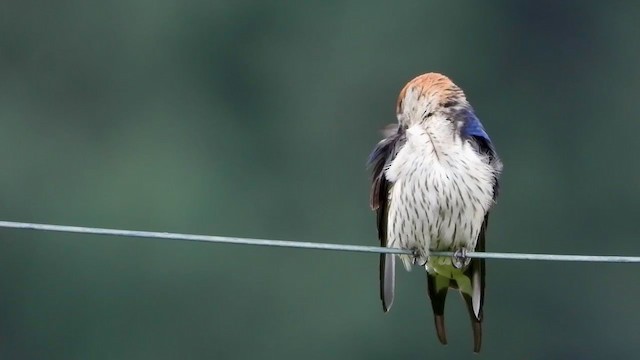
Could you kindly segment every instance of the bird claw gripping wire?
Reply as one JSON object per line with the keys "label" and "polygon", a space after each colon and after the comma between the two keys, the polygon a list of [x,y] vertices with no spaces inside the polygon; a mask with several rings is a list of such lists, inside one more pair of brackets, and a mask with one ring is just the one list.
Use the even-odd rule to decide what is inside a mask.
{"label": "bird claw gripping wire", "polygon": [[455,268],[460,269],[461,269],[465,267],[469,264],[471,259],[467,256],[467,250],[466,248],[462,248],[455,251],[452,257],[452,263]]}
{"label": "bird claw gripping wire", "polygon": [[[423,256],[420,252],[420,250],[416,247],[415,247],[411,249],[412,255],[411,253],[412,260],[412,264],[414,265],[418,264],[422,267],[426,266],[426,265],[428,261],[428,257],[423,257]],[[421,265],[420,262],[421,259],[425,259]]]}

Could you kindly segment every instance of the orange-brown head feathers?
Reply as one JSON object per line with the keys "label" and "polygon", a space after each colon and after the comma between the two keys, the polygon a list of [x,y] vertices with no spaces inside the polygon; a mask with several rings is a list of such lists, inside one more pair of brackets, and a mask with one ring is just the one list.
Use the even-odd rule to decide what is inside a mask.
{"label": "orange-brown head feathers", "polygon": [[468,103],[462,90],[447,77],[438,73],[426,73],[415,78],[407,83],[401,91],[397,101],[397,115],[400,122],[407,125],[425,120],[429,117],[440,112],[444,111],[448,108],[461,106],[466,107]]}

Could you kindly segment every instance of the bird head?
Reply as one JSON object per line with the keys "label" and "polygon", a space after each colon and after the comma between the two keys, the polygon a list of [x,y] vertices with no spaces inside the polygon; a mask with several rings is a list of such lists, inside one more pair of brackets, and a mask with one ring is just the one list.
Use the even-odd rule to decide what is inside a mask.
{"label": "bird head", "polygon": [[489,140],[489,138],[475,114],[463,91],[447,77],[438,73],[426,73],[415,78],[407,83],[401,91],[398,98],[396,112],[400,127],[405,129],[416,125],[428,126],[435,119],[446,119],[451,125],[451,130],[459,134],[477,136]]}

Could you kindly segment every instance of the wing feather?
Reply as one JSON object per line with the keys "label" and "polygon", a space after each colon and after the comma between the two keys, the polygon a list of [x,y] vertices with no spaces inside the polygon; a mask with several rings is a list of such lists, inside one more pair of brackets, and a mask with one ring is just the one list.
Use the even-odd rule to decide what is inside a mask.
{"label": "wing feather", "polygon": [[[388,211],[389,193],[392,187],[392,183],[385,177],[385,172],[391,162],[395,157],[400,147],[404,142],[404,134],[401,128],[398,127],[396,131],[388,131],[388,136],[377,144],[369,158],[369,165],[372,169],[373,175],[370,202],[372,210],[376,211],[378,236],[380,242],[380,246],[387,247],[387,233]],[[392,254],[381,254],[379,274],[380,278],[380,296],[385,313],[389,311],[393,303],[395,287],[395,256]]]}
{"label": "wing feather", "polygon": [[[484,301],[486,270],[484,259],[471,259],[470,265],[465,272],[465,276],[470,279],[471,287],[471,293],[462,293],[464,299],[470,316],[473,331],[474,345],[474,352],[479,352],[481,348],[482,334],[483,305]],[[480,122],[473,112],[469,112],[464,114],[466,118],[465,125],[461,134],[467,138],[473,147],[481,154],[485,155],[487,163],[494,169],[493,200],[496,201],[499,190],[499,177],[502,170],[503,166],[492,143]],[[479,252],[485,251],[486,237],[486,231],[488,226],[489,214],[488,211],[485,215],[474,251]]]}

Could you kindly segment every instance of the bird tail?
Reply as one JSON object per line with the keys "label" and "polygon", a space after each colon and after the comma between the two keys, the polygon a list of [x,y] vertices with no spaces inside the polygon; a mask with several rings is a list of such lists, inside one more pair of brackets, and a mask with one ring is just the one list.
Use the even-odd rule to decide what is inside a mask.
{"label": "bird tail", "polygon": [[472,259],[470,264],[464,273],[464,279],[468,281],[470,286],[463,288],[459,280],[458,285],[460,292],[466,303],[472,326],[474,342],[474,352],[480,352],[482,339],[482,330],[483,310],[485,275],[485,263],[484,259]]}
{"label": "bird tail", "polygon": [[448,277],[429,272],[427,273],[428,283],[428,294],[431,300],[436,330],[439,341],[443,344],[447,344],[447,342],[444,319],[444,312],[446,296],[449,288],[454,288],[459,290],[466,304],[470,316],[473,333],[474,346],[473,349],[477,354],[481,348],[482,334],[482,326],[484,289],[485,269],[484,259],[471,259],[470,263],[463,273],[453,279]]}
{"label": "bird tail", "polygon": [[446,297],[451,281],[449,278],[432,273],[427,272],[428,287],[428,294],[431,300],[432,309],[434,314],[434,318],[437,335],[440,342],[445,345],[447,344],[445,325],[444,320],[444,312]]}

